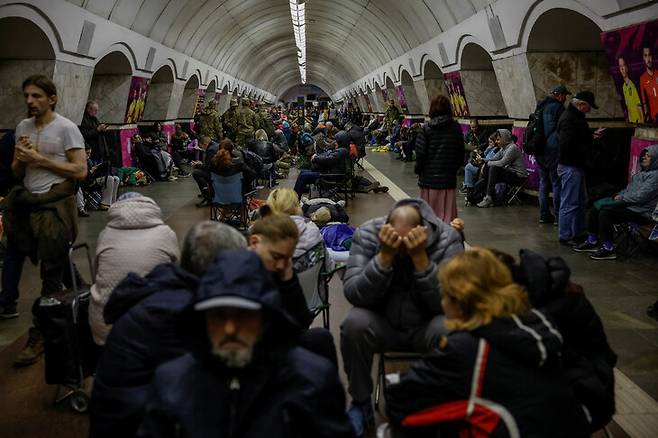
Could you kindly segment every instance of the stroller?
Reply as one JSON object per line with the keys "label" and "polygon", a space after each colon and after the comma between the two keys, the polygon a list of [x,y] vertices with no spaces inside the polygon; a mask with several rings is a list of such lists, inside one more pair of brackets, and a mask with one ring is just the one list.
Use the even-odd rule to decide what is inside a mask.
{"label": "stroller", "polygon": [[84,386],[84,379],[95,372],[99,349],[94,343],[88,321],[88,309],[90,297],[90,290],[80,283],[72,259],[74,251],[85,248],[92,278],[94,277],[93,266],[89,248],[85,242],[69,248],[69,257],[72,282],[72,288],[65,290],[58,294],[40,298],[35,305],[35,312],[38,324],[43,334],[45,343],[45,371],[46,383],[59,385],[55,401],[58,404],[67,400],[75,411],[81,413],[86,412],[89,406],[90,396]]}

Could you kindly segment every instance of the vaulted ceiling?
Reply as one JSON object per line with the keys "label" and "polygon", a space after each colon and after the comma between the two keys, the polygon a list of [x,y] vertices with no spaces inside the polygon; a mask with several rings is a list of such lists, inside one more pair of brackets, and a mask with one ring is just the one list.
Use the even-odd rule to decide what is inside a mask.
{"label": "vaulted ceiling", "polygon": [[[300,83],[296,51],[288,0],[68,0],[69,2],[241,79],[277,95]],[[306,0],[307,82],[319,86],[330,93],[340,89],[471,16],[496,0]]]}

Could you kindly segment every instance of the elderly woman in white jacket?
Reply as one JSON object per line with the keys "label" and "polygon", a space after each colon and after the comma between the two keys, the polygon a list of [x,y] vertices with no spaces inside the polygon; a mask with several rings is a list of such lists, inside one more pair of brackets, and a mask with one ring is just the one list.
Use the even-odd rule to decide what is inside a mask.
{"label": "elderly woman in white jacket", "polygon": [[161,209],[152,199],[135,192],[123,194],[108,210],[109,221],[98,237],[96,252],[96,277],[91,289],[91,299],[89,311],[89,321],[95,342],[99,345],[103,346],[111,327],[104,322],[103,315],[104,307],[117,284],[130,272],[143,276],[147,274],[156,266],[163,263],[176,262],[181,257],[176,234],[170,227],[164,224]]}

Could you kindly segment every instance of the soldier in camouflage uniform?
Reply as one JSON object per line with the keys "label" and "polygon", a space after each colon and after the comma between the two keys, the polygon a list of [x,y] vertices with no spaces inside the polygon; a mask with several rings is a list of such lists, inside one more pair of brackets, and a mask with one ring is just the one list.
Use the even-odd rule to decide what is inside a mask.
{"label": "soldier in camouflage uniform", "polygon": [[244,98],[236,112],[236,136],[235,143],[240,147],[244,147],[249,141],[254,139],[254,135],[259,126],[259,121],[254,111],[250,109],[250,99]]}
{"label": "soldier in camouflage uniform", "polygon": [[218,143],[222,138],[222,126],[219,114],[216,108],[216,103],[214,100],[209,102],[199,117],[199,132],[200,136],[207,136]]}
{"label": "soldier in camouflage uniform", "polygon": [[259,110],[258,115],[259,116],[260,128],[265,130],[269,138],[273,138],[275,129],[270,112],[262,102],[261,102],[259,106]]}
{"label": "soldier in camouflage uniform", "polygon": [[238,103],[237,99],[233,98],[230,102],[230,106],[228,110],[222,116],[224,131],[225,136],[233,141],[236,137],[237,122],[236,117]]}
{"label": "soldier in camouflage uniform", "polygon": [[402,113],[399,107],[395,103],[393,99],[390,99],[388,103],[388,107],[385,114],[385,126],[389,134],[393,131],[392,130],[399,118]]}

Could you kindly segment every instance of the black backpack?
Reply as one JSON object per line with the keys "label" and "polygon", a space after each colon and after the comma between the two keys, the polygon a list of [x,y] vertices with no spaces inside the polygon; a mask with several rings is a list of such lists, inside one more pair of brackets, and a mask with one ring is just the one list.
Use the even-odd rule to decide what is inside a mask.
{"label": "black backpack", "polygon": [[529,115],[529,121],[525,132],[523,149],[526,154],[538,156],[544,153],[546,145],[546,138],[544,130],[543,116],[544,106],[538,107],[535,112]]}

